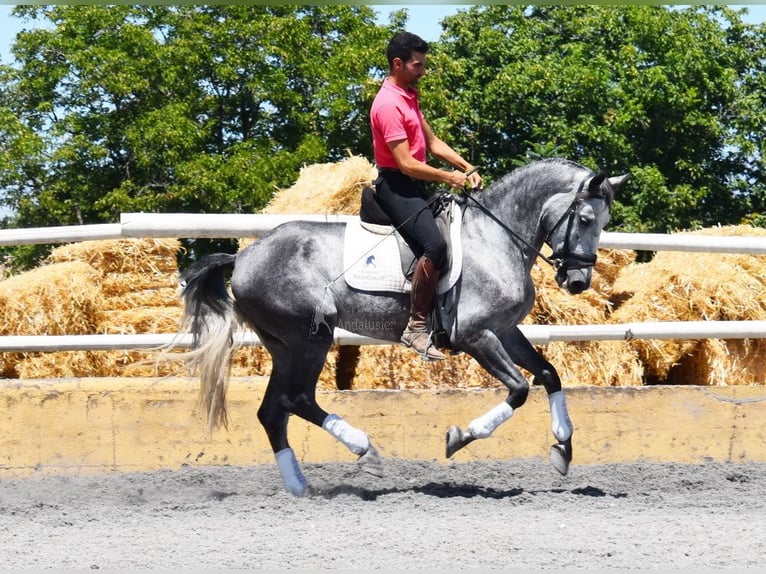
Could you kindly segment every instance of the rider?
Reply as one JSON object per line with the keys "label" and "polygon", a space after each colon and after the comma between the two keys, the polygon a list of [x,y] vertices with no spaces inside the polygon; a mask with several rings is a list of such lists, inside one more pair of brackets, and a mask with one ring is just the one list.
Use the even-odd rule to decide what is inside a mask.
{"label": "rider", "polygon": [[[443,353],[431,345],[431,335],[427,332],[426,318],[435,294],[440,272],[446,264],[446,243],[439,231],[429,207],[424,185],[424,181],[439,182],[461,191],[468,184],[474,189],[482,189],[482,180],[472,165],[434,134],[419,108],[416,84],[425,74],[427,43],[418,36],[408,32],[400,32],[393,37],[387,47],[389,71],[372,105],[370,114],[375,160],[379,173],[375,183],[377,199],[418,259],[411,281],[411,305],[409,322],[401,338],[405,345],[414,349],[426,360],[439,360],[446,357]],[[449,171],[438,169],[427,164],[427,152],[461,171]]]}

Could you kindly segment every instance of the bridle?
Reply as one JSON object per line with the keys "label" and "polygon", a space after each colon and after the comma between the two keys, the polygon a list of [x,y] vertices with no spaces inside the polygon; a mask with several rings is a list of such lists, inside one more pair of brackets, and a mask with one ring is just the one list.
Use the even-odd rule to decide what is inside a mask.
{"label": "bridle", "polygon": [[549,264],[560,274],[570,269],[581,269],[595,266],[596,255],[582,255],[570,252],[570,239],[575,220],[579,213],[585,199],[591,196],[584,186],[589,177],[585,177],[580,184],[573,200],[569,207],[562,215],[546,236],[545,241],[550,246],[551,237],[566,220],[567,224],[565,239],[561,248],[553,253],[551,257],[546,256],[510,228],[481,203],[468,191],[463,191],[462,194],[472,201],[482,212],[493,220],[518,241],[522,243],[537,256]]}
{"label": "bridle", "polygon": [[563,273],[571,269],[582,269],[589,268],[594,266],[597,258],[596,254],[581,254],[573,253],[570,249],[570,240],[574,223],[579,214],[585,199],[591,196],[588,191],[582,191],[586,180],[583,180],[580,185],[572,202],[569,207],[552,228],[546,237],[545,242],[551,246],[551,237],[566,219],[567,227],[562,246],[552,254],[552,259],[555,264],[556,272]]}

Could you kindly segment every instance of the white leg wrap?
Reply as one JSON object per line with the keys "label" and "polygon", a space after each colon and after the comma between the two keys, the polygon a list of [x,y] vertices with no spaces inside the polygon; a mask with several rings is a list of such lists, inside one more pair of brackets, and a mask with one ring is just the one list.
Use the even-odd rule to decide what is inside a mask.
{"label": "white leg wrap", "polygon": [[364,453],[368,450],[370,443],[368,435],[362,431],[353,427],[337,415],[329,414],[324,421],[322,427],[334,437],[343,444],[353,453],[359,455]]}
{"label": "white leg wrap", "polygon": [[504,401],[494,407],[486,413],[470,422],[467,431],[475,438],[488,438],[496,428],[511,417],[513,413],[513,408]]}
{"label": "white leg wrap", "polygon": [[573,426],[570,420],[563,391],[559,391],[548,396],[552,422],[552,431],[555,438],[561,442],[568,440],[571,436],[573,432]]}
{"label": "white leg wrap", "polygon": [[275,453],[276,462],[286,490],[292,494],[299,497],[304,495],[308,486],[306,479],[303,476],[292,448],[286,448]]}

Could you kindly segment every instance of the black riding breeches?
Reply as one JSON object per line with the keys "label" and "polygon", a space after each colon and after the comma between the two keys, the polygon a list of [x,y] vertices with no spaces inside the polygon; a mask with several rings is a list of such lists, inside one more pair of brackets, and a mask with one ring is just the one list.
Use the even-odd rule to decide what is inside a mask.
{"label": "black riding breeches", "polygon": [[413,179],[396,170],[379,170],[379,177],[374,183],[378,202],[413,252],[416,257],[425,256],[433,262],[437,269],[443,270],[446,263],[447,245],[437,226],[426,197],[423,183]]}

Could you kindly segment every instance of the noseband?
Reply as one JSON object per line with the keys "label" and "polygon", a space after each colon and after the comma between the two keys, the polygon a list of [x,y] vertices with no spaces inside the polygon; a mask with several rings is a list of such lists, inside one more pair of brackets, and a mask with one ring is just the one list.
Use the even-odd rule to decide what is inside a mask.
{"label": "noseband", "polygon": [[582,191],[585,181],[584,179],[576,193],[574,199],[567,210],[558,220],[546,237],[545,242],[550,245],[551,237],[566,219],[567,225],[563,246],[553,253],[551,258],[558,273],[564,273],[571,269],[582,269],[594,266],[597,258],[596,254],[577,254],[570,251],[570,239],[575,220],[578,216],[583,204],[584,199],[589,197],[589,193]]}

